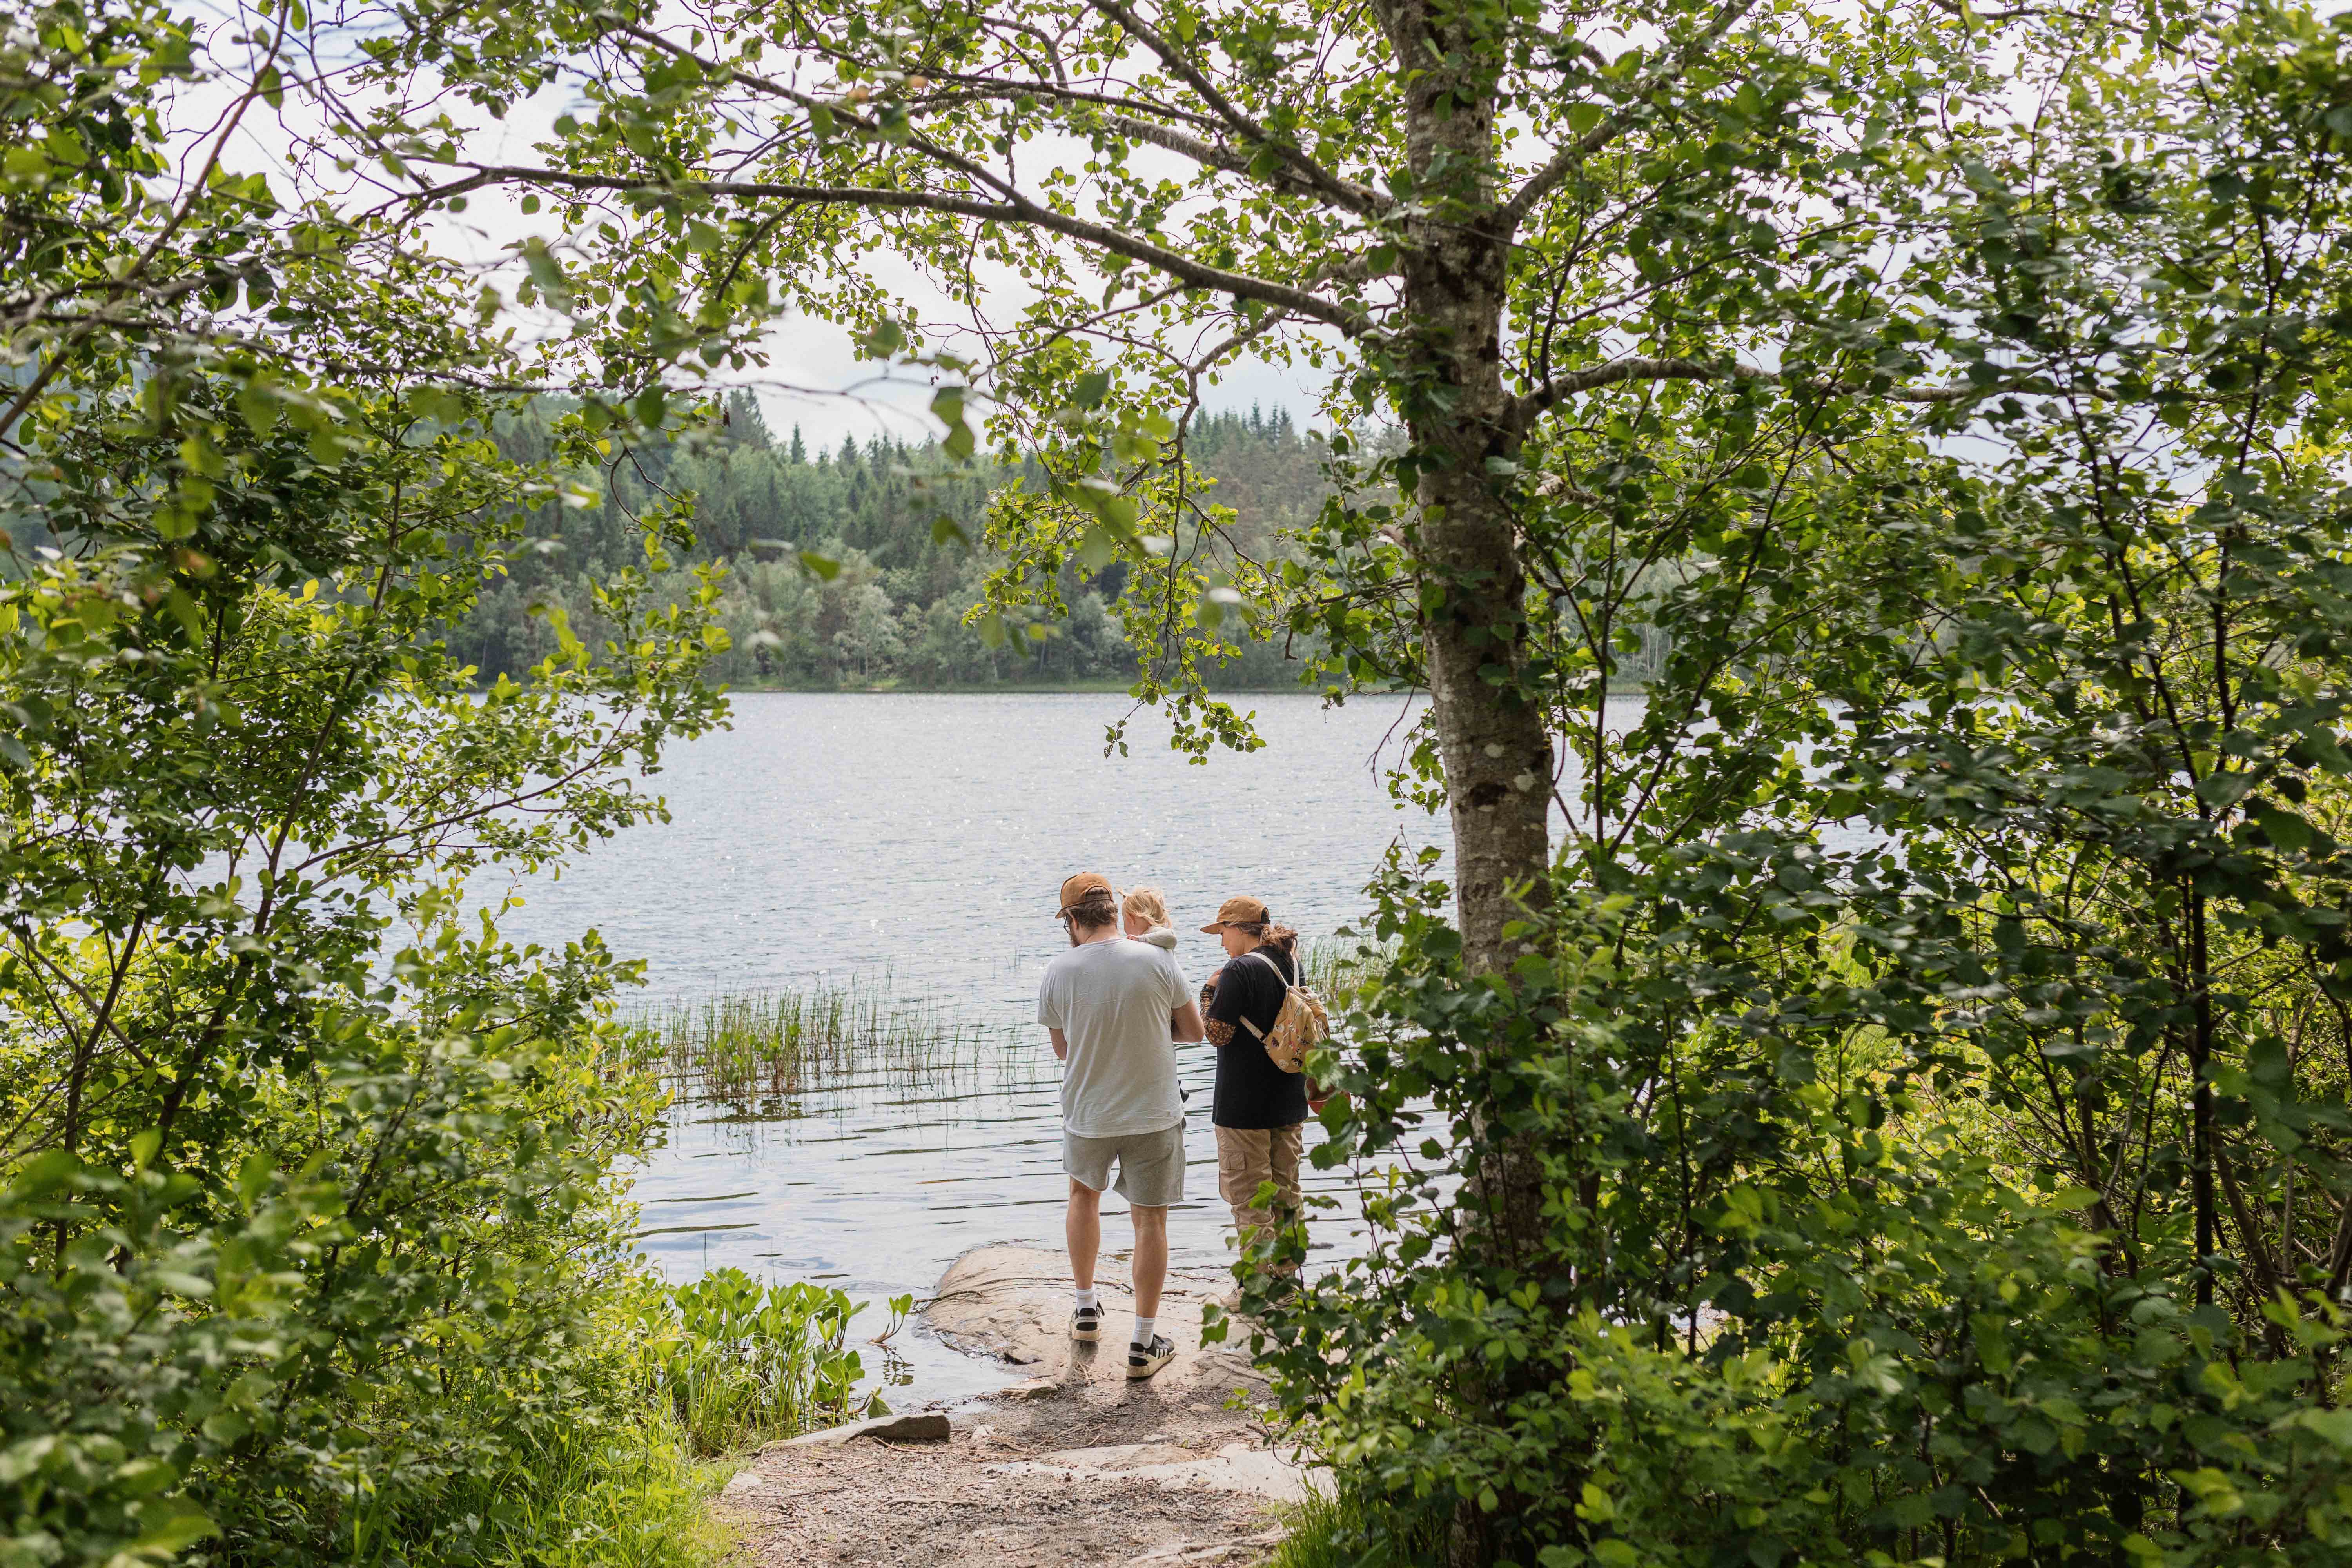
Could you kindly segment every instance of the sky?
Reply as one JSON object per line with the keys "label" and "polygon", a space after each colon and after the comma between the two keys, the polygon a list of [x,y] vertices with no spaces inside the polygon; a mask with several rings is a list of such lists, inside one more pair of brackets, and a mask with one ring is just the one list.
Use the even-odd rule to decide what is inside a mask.
{"label": "sky", "polygon": [[[748,384],[760,399],[770,428],[781,437],[797,426],[811,447],[837,447],[845,437],[923,439],[940,429],[926,412],[933,392],[929,374],[861,359],[847,331],[832,323],[794,314],[786,316],[765,337],[769,364],[733,377],[722,372],[713,385]],[[509,293],[520,270],[504,264],[520,241],[560,237],[551,213],[522,214],[516,193],[494,189],[475,194],[463,214],[436,213],[425,225],[434,249],[482,268]],[[474,121],[463,142],[467,157],[493,162],[540,163],[533,144],[553,138],[555,122],[565,111],[588,112],[575,81],[549,88],[495,121],[461,102],[446,104],[453,117]],[[1281,366],[1253,357],[1232,364],[1202,398],[1206,410],[1286,409],[1304,426],[1315,410],[1322,378],[1319,373]],[[311,138],[323,121],[317,107],[290,93],[275,114],[257,104],[234,135],[228,163],[233,168],[272,170],[286,188],[287,148]],[[184,157],[191,167],[207,147],[232,89],[226,82],[184,92],[174,111]],[[912,269],[877,257],[875,269],[926,324],[963,316]],[[235,75],[244,51],[229,39],[252,28],[256,19],[234,0],[196,0],[192,10],[212,19],[219,63]],[[516,321],[525,334],[560,327],[552,317],[517,310]],[[1020,302],[1018,281],[1009,273],[991,280],[1000,304]]]}

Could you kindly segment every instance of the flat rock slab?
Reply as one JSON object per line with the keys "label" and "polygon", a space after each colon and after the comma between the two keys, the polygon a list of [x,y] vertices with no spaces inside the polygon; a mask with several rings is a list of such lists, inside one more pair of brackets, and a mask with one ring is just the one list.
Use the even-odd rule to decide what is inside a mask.
{"label": "flat rock slab", "polygon": [[1308,1470],[1260,1444],[1231,1443],[1204,1455],[1171,1444],[1133,1444],[1055,1451],[1032,1460],[1003,1462],[987,1468],[1002,1474],[1064,1475],[1075,1482],[1114,1476],[1174,1489],[1202,1489],[1250,1495],[1278,1502],[1301,1502],[1311,1493],[1326,1489],[1321,1472]]}
{"label": "flat rock slab", "polygon": [[[1181,1346],[1177,1360],[1150,1380],[1125,1379],[1126,1282],[1099,1279],[1108,1333],[1091,1346],[1068,1341],[1070,1294],[1064,1258],[1032,1247],[988,1247],[968,1254],[950,1268],[926,1316],[930,1329],[959,1348],[1027,1367],[1029,1380],[949,1412],[915,1412],[946,1425],[947,1442],[858,1441],[853,1430],[834,1441],[772,1444],[727,1488],[719,1506],[741,1524],[760,1568],[1121,1568],[1260,1563],[1282,1537],[1282,1505],[1304,1495],[1318,1480],[1270,1447],[1259,1418],[1227,1403],[1261,1394],[1265,1384],[1242,1353],[1197,1344],[1201,1306],[1231,1283],[1223,1275],[1196,1271],[1171,1279],[1158,1316],[1161,1331]],[[1105,1275],[1125,1266],[1107,1258]]]}
{"label": "flat rock slab", "polygon": [[[1133,1298],[1124,1280],[1108,1277],[1124,1267],[1109,1258],[1097,1273],[1097,1298],[1104,1310],[1104,1334],[1097,1342],[1073,1342],[1068,1333],[1073,1299],[1066,1258],[1060,1253],[1019,1247],[988,1247],[967,1253],[950,1264],[923,1315],[927,1324],[945,1342],[964,1352],[1003,1361],[1057,1384],[1126,1382],[1126,1341],[1133,1312]],[[1264,1385],[1246,1356],[1221,1344],[1203,1352],[1199,1342],[1203,1306],[1233,1285],[1223,1271],[1171,1270],[1156,1315],[1157,1330],[1178,1347],[1177,1360],[1149,1381],[1154,1385],[1190,1386],[1204,1380]]]}

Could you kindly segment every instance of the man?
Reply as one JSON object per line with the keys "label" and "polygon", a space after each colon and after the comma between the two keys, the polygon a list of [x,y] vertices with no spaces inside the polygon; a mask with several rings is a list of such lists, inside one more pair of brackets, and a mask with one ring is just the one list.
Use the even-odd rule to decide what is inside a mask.
{"label": "man", "polygon": [[1183,1196],[1184,1127],[1172,1040],[1202,1040],[1202,1021],[1172,952],[1121,935],[1117,900],[1108,879],[1087,871],[1062,884],[1057,916],[1066,927],[1072,949],[1049,963],[1039,993],[1038,1021],[1047,1028],[1055,1056],[1064,1062],[1065,1169],[1070,1180],[1066,1230],[1076,1294],[1072,1339],[1089,1342],[1099,1338],[1101,1315],[1093,1284],[1100,1236],[1099,1197],[1118,1166],[1116,1190],[1129,1201],[1135,1235],[1132,1268],[1136,1317],[1128,1360],[1128,1377],[1147,1379],[1173,1359],[1174,1344],[1156,1331],[1156,1313],[1168,1264],[1167,1210]]}

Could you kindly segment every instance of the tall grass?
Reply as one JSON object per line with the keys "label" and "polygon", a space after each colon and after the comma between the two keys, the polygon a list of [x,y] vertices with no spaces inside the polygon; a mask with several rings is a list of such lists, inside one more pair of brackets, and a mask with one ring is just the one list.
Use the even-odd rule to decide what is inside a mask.
{"label": "tall grass", "polygon": [[698,1460],[682,1426],[658,1408],[615,1429],[583,1432],[538,1459],[499,1501],[498,1544],[488,1559],[499,1568],[711,1568],[733,1556],[738,1543],[708,1505],[737,1467]]}
{"label": "tall grass", "polygon": [[1316,1491],[1283,1510],[1285,1539],[1260,1568],[1356,1568],[1359,1563],[1423,1560],[1424,1553],[1433,1554],[1437,1542],[1427,1539],[1389,1540],[1376,1551],[1370,1529],[1379,1521],[1378,1503],[1344,1481],[1325,1491]]}
{"label": "tall grass", "polygon": [[674,1004],[642,1021],[632,1065],[656,1071],[679,1097],[740,1102],[796,1094],[852,1072],[878,1070],[911,1080],[935,1081],[975,1067],[986,1045],[1003,1032],[961,1016],[937,999],[899,995],[887,974],[797,989],[761,990]]}
{"label": "tall grass", "polygon": [[[864,1370],[859,1353],[845,1347],[848,1323],[862,1308],[841,1290],[806,1283],[764,1284],[738,1268],[729,1268],[649,1295],[640,1304],[635,1342],[650,1400],[672,1419],[695,1454],[718,1455],[887,1409],[876,1394],[859,1394],[856,1386]],[[912,1298],[892,1300],[893,1321],[880,1338],[896,1331]]]}
{"label": "tall grass", "polygon": [[[606,1322],[615,1339],[616,1368],[634,1389],[635,1412],[617,1421],[582,1420],[531,1454],[510,1454],[501,1473],[482,1478],[494,1544],[484,1559],[499,1568],[714,1568],[738,1554],[733,1532],[709,1510],[709,1501],[739,1467],[730,1458],[764,1443],[884,1409],[878,1396],[860,1394],[861,1358],[845,1345],[847,1327],[860,1307],[840,1290],[807,1284],[767,1285],[730,1268],[679,1287],[641,1279],[625,1285]],[[912,1298],[891,1301],[894,1331]]]}
{"label": "tall grass", "polygon": [[1301,981],[1328,1002],[1346,995],[1388,961],[1390,949],[1354,936],[1336,935],[1305,939],[1299,950]]}

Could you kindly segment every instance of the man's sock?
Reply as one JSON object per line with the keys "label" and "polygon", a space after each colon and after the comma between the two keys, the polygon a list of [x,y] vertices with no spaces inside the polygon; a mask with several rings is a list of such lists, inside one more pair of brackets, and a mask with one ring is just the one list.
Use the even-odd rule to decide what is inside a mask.
{"label": "man's sock", "polygon": [[1097,1309],[1097,1291],[1091,1288],[1075,1289],[1076,1309],[1083,1310]]}
{"label": "man's sock", "polygon": [[1135,1325],[1130,1342],[1135,1346],[1149,1347],[1156,1331],[1156,1317],[1146,1317],[1139,1314],[1135,1319]]}

